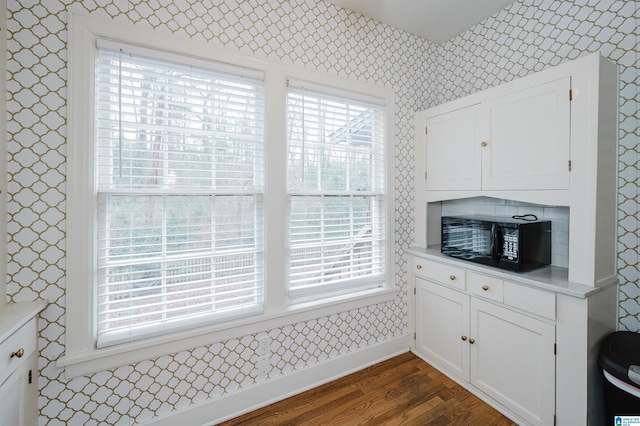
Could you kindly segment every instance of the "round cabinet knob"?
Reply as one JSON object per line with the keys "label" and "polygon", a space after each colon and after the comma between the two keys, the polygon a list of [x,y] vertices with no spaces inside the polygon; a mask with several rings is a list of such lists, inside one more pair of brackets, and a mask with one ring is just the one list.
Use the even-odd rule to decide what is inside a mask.
{"label": "round cabinet knob", "polygon": [[24,350],[22,347],[15,352],[12,353],[10,358],[15,358],[13,357],[21,358],[24,354]]}
{"label": "round cabinet knob", "polygon": [[485,147],[489,144],[485,141],[482,141],[481,143],[481,147]]}
{"label": "round cabinet knob", "polygon": [[483,285],[482,288],[483,291],[487,291],[489,290],[489,286],[485,285]]}
{"label": "round cabinet knob", "polygon": [[464,341],[468,340],[467,339],[467,336],[461,336],[461,340]]}
{"label": "round cabinet knob", "polygon": [[470,340],[469,338],[469,343],[472,344],[476,343],[475,342],[475,339],[471,338]]}
{"label": "round cabinet knob", "polygon": [[454,275],[449,275],[451,276],[449,277],[451,281],[452,279],[452,281],[456,279],[456,276]]}
{"label": "round cabinet knob", "polygon": [[416,268],[419,270],[422,269],[422,265],[418,264],[417,266],[416,264]]}

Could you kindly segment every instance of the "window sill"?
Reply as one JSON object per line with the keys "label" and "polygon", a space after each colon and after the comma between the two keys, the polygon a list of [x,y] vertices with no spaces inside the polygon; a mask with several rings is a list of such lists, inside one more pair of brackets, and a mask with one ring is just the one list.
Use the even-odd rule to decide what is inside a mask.
{"label": "window sill", "polygon": [[399,291],[398,287],[367,290],[355,295],[336,297],[317,302],[302,303],[292,306],[281,312],[267,313],[224,324],[217,324],[196,329],[107,348],[90,350],[85,352],[65,355],[57,361],[57,366],[64,368],[66,377],[70,378],[89,374],[104,370],[111,369],[164,355],[178,352],[252,334],[295,323],[390,301],[394,299]]}

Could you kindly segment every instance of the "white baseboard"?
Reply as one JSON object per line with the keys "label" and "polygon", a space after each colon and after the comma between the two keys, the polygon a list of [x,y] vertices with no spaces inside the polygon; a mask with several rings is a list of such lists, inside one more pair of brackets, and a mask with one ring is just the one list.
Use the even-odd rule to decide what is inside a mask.
{"label": "white baseboard", "polygon": [[156,418],[144,423],[155,426],[196,425],[212,425],[238,416],[281,400],[360,370],[385,360],[409,351],[410,341],[409,335],[404,335],[393,339],[313,366],[290,374],[285,375],[234,393],[180,410],[160,418]]}

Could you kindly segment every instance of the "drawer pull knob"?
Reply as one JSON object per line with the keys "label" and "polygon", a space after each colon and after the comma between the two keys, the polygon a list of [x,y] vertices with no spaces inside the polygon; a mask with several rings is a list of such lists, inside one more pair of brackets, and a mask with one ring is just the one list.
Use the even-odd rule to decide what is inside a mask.
{"label": "drawer pull knob", "polygon": [[489,290],[489,286],[485,285],[483,285],[482,288],[483,291],[487,291]]}
{"label": "drawer pull knob", "polygon": [[452,281],[456,279],[456,276],[455,275],[450,275],[449,277],[451,281],[452,279]]}
{"label": "drawer pull knob", "polygon": [[15,358],[13,357],[21,358],[24,354],[24,350],[22,347],[15,352],[12,353],[10,358]]}
{"label": "drawer pull knob", "polygon": [[467,336],[463,336],[465,335],[461,336],[462,341],[466,341],[467,340]]}
{"label": "drawer pull knob", "polygon": [[422,265],[418,264],[417,266],[416,264],[416,268],[420,270],[421,268],[422,270]]}
{"label": "drawer pull knob", "polygon": [[476,343],[475,342],[475,339],[471,338],[470,340],[469,338],[469,343],[472,344]]}
{"label": "drawer pull knob", "polygon": [[482,141],[481,143],[481,147],[485,147],[489,144],[485,141]]}

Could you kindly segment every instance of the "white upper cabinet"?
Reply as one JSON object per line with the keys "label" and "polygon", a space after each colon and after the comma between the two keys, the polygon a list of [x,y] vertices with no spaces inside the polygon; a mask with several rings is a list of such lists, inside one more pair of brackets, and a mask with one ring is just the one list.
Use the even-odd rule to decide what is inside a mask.
{"label": "white upper cabinet", "polygon": [[495,190],[569,189],[570,137],[570,77],[537,86],[508,95],[492,99],[483,104],[489,121],[488,132],[482,148],[482,189]]}
{"label": "white upper cabinet", "polygon": [[487,100],[480,103],[426,117],[426,190],[445,191],[472,190],[526,190],[569,189],[570,134],[570,100],[571,80],[567,77]]}
{"label": "white upper cabinet", "polygon": [[483,135],[480,122],[481,110],[481,105],[473,105],[461,109],[427,118],[426,127],[426,190],[459,190],[466,189],[481,190],[481,146],[479,142]]}

